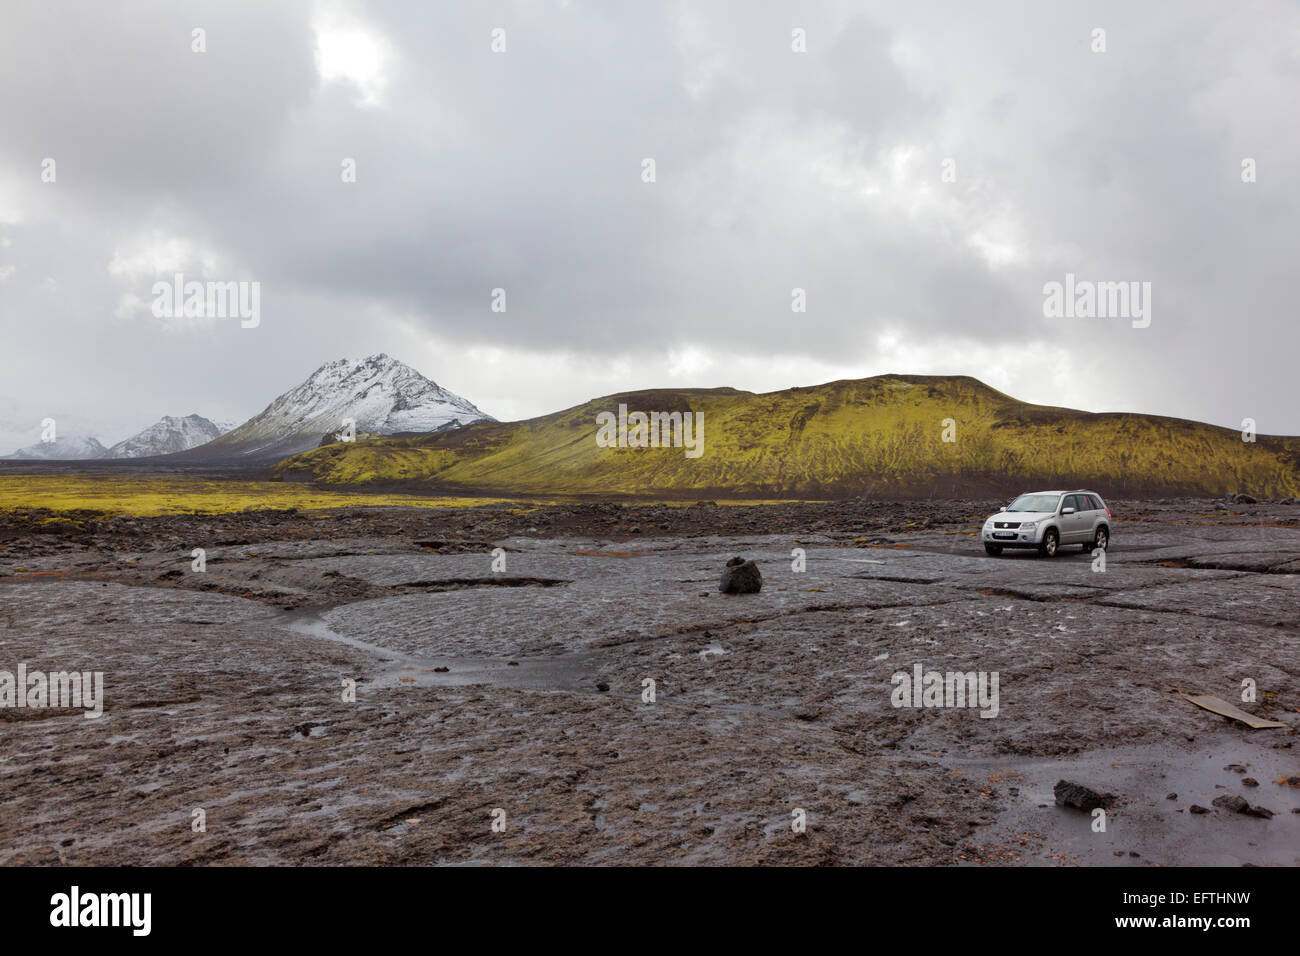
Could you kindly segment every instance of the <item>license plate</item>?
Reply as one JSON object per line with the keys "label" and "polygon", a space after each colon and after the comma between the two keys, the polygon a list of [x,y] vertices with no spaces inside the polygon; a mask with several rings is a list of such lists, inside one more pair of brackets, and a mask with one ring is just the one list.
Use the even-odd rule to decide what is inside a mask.
{"label": "license plate", "polygon": [[994,532],[993,537],[1000,539],[1014,539],[1017,535],[1013,532]]}

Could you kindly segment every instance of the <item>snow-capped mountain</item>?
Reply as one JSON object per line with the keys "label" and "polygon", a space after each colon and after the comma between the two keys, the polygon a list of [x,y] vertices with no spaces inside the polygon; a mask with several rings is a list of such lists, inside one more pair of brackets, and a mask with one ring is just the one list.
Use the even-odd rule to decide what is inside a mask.
{"label": "snow-capped mountain", "polygon": [[183,451],[205,444],[230,430],[230,426],[223,427],[195,413],[184,417],[165,416],[158,422],[135,435],[109,448],[103,457],[110,458],[134,458],[149,457]]}
{"label": "snow-capped mountain", "polygon": [[31,460],[82,460],[103,458],[107,450],[99,441],[92,437],[72,434],[73,435],[58,435],[54,442],[38,442],[19,449],[6,457],[10,459]]}
{"label": "snow-capped mountain", "polygon": [[402,432],[435,432],[461,427],[477,421],[495,421],[468,401],[444,389],[401,362],[381,353],[361,360],[342,359],[326,363],[301,384],[275,399],[263,412],[219,438],[199,448],[182,453],[185,458],[280,458],[318,446],[323,436],[346,429],[346,419],[354,420],[356,433],[392,434]]}

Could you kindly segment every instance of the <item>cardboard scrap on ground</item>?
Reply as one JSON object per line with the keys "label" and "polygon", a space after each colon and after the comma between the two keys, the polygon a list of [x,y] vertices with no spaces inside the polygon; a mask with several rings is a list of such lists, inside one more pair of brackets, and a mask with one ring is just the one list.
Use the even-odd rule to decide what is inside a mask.
{"label": "cardboard scrap on ground", "polygon": [[1180,696],[1198,706],[1220,715],[1234,719],[1246,724],[1253,729],[1284,728],[1288,726],[1282,722],[1261,719],[1245,712],[1220,698],[1210,695],[1191,695],[1180,692]]}

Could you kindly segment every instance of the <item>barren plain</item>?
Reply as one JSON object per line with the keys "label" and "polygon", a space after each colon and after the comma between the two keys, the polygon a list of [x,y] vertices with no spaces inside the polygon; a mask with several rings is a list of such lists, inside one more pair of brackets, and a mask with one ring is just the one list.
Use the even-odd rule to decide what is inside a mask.
{"label": "barren plain", "polygon": [[[974,533],[997,501],[848,502],[752,506],[577,505],[351,509],[135,518],[13,510],[0,515],[0,667],[103,672],[104,715],[89,720],[77,709],[0,708],[0,864],[514,864],[1297,865],[1300,849],[1300,506],[1183,500],[1110,502],[1116,518],[1104,572],[1088,553],[985,555]],[[966,708],[895,708],[891,676],[929,670],[998,673],[997,716]],[[1102,833],[1088,813],[1054,804],[1053,785],[1062,778],[1115,795]],[[760,594],[718,594],[719,572],[734,554],[756,560],[765,580]],[[1194,706],[1178,694],[1214,694],[1286,727],[1257,731]],[[1272,817],[1233,812],[1213,800],[1238,795]],[[1242,702],[1243,680],[1254,682],[1256,700]]]}

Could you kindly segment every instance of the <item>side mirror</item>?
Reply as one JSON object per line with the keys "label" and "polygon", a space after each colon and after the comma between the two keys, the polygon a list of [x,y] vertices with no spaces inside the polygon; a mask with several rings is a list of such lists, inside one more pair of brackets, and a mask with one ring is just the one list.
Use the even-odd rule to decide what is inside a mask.
{"label": "side mirror", "polygon": [[1003,506],[999,508],[1000,513],[1001,512],[1006,512],[1007,510],[1007,506]]}
{"label": "side mirror", "polygon": [[1069,515],[1075,513],[1076,509],[1073,507],[1067,507],[1062,510],[1062,515]]}

